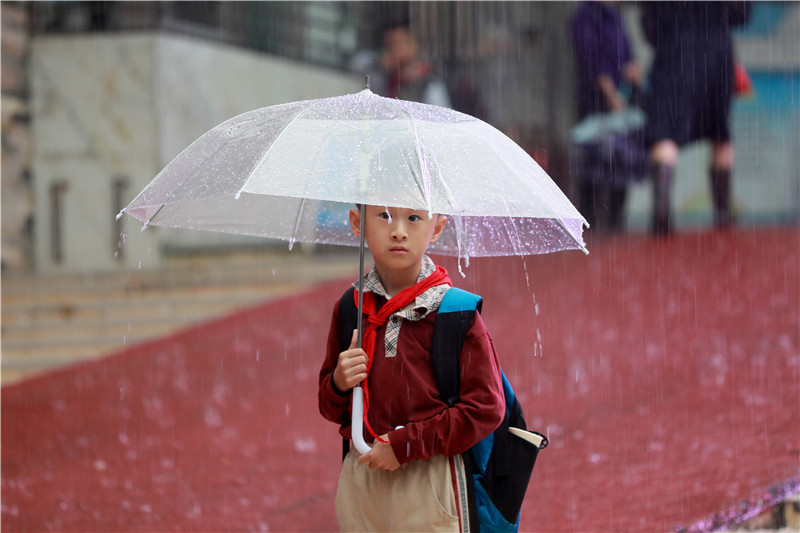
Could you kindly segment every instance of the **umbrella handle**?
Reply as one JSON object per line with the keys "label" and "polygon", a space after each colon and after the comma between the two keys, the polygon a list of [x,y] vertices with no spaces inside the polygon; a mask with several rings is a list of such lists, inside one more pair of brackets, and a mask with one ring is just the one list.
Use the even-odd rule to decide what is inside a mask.
{"label": "umbrella handle", "polygon": [[351,435],[353,443],[357,451],[363,455],[371,450],[370,446],[365,441],[363,435],[363,389],[359,386],[355,386],[352,392],[352,416]]}
{"label": "umbrella handle", "polygon": [[[365,441],[363,435],[363,390],[359,384],[353,388],[352,395],[351,436],[354,445],[357,451],[363,455],[370,451],[370,447]],[[357,345],[360,349],[362,345],[362,322],[363,296],[364,258],[364,240],[365,206],[362,202],[360,206],[360,225],[359,268],[358,294],[357,333]]]}

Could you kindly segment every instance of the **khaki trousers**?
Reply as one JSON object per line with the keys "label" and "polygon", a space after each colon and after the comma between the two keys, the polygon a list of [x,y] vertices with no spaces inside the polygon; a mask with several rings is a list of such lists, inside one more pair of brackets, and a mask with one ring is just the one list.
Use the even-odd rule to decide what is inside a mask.
{"label": "khaki trousers", "polygon": [[461,456],[450,458],[438,455],[429,460],[408,462],[393,472],[382,470],[372,470],[366,465],[358,465],[357,460],[360,455],[354,448],[348,454],[343,464],[336,495],[335,504],[339,527],[342,532],[461,532],[460,524],[467,524],[467,503],[464,467]]}

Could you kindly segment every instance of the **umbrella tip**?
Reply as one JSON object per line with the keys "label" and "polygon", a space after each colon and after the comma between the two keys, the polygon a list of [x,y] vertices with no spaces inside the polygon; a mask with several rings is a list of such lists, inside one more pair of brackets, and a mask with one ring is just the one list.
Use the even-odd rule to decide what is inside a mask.
{"label": "umbrella tip", "polygon": [[365,88],[366,90],[370,90],[370,75],[368,74],[366,75],[365,76]]}

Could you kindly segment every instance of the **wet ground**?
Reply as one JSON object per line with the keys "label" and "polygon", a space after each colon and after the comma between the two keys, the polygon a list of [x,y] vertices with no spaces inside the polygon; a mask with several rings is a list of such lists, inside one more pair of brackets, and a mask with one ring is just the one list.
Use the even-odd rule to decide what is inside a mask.
{"label": "wet ground", "polygon": [[[523,531],[649,531],[708,530],[745,517],[800,488],[800,231],[797,227],[683,234],[667,241],[638,236],[591,242],[589,257],[576,252],[536,257],[473,260],[461,280],[454,260],[443,260],[457,284],[484,295],[484,317],[494,336],[504,369],[517,390],[531,428],[547,433],[552,444],[540,454],[523,512]],[[2,388],[2,522],[4,531],[335,531],[333,500],[341,452],[335,428],[316,413],[316,381],[332,303],[346,286],[343,281],[312,286],[296,296],[266,303],[162,339],[131,347],[104,358]]]}

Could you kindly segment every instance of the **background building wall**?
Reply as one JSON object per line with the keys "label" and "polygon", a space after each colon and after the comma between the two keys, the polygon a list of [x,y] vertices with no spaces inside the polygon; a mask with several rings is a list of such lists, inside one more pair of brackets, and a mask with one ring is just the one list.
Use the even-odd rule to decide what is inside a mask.
{"label": "background building wall", "polygon": [[139,232],[140,223],[125,218],[115,223],[114,216],[171,160],[198,137],[217,124],[250,109],[290,101],[349,93],[360,89],[364,81],[331,70],[251,52],[203,39],[157,34],[128,35],[106,34],[99,35],[37,38],[33,48],[32,65],[35,150],[33,156],[36,204],[47,208],[37,210],[35,241],[37,271],[41,273],[151,267],[157,265],[163,247],[204,247],[249,242],[253,239],[222,234],[153,228]]}
{"label": "background building wall", "polygon": [[[62,271],[93,271],[123,266],[131,268],[154,265],[158,260],[157,233],[123,232],[125,226],[115,222],[114,215],[158,170],[158,141],[156,125],[155,37],[143,35],[93,35],[38,38],[34,41],[31,63],[34,150],[33,155],[34,186],[37,209],[35,232],[36,271],[43,273]],[[115,186],[121,187],[118,206],[113,203]]]}
{"label": "background building wall", "polygon": [[33,264],[32,236],[34,204],[31,182],[31,148],[28,65],[30,54],[30,9],[26,3],[3,3],[0,11],[2,22],[0,33],[2,40],[2,76],[2,101],[0,105],[2,120],[0,125],[2,149],[0,175],[2,179],[1,193],[2,233],[0,240],[2,244],[2,271],[22,271],[30,269]]}

